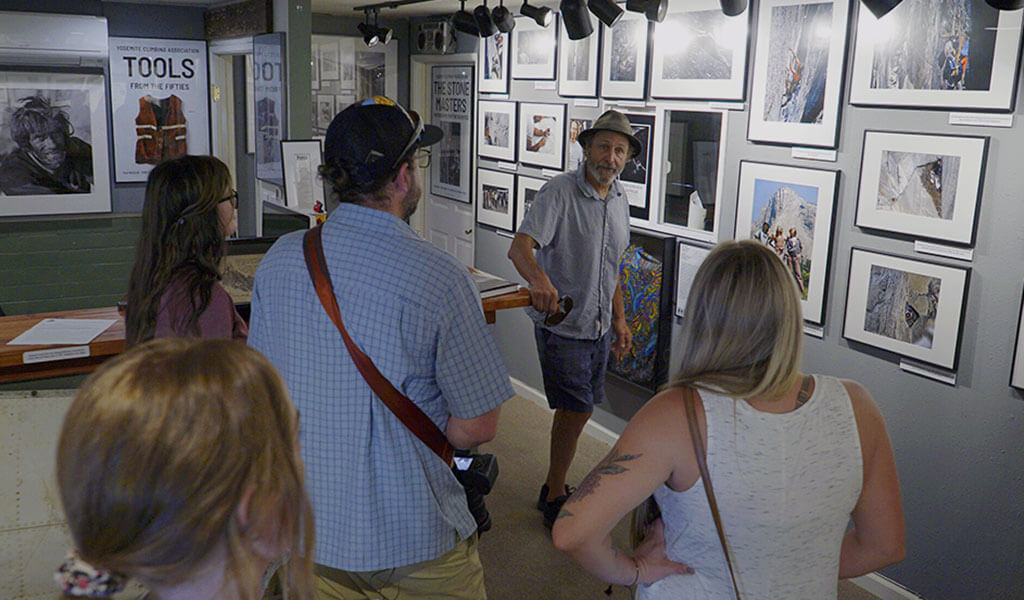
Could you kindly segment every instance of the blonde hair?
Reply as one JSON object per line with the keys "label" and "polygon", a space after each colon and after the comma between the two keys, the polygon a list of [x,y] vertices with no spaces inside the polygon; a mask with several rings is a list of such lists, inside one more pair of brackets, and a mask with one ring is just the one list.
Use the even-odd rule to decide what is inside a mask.
{"label": "blonde hair", "polygon": [[[260,598],[259,582],[267,559],[260,560],[255,548],[261,545],[292,554],[282,582],[292,598],[312,599],[313,518],[298,451],[298,419],[280,375],[262,355],[236,341],[168,338],[149,341],[106,363],[83,383],[64,420],[57,450],[57,480],[71,534],[83,559],[98,567],[132,577],[147,585],[170,585],[188,578],[207,558],[220,551],[226,556],[225,585],[234,587],[243,600]],[[247,518],[240,518],[238,508],[247,500]]]}
{"label": "blonde hair", "polygon": [[682,345],[680,349],[681,365],[670,387],[690,386],[724,393],[735,398],[748,398],[764,394],[772,397],[788,390],[799,377],[802,340],[802,322],[801,307],[795,283],[777,256],[766,246],[753,239],[737,242],[728,241],[720,244],[708,255],[697,272],[687,301]]}

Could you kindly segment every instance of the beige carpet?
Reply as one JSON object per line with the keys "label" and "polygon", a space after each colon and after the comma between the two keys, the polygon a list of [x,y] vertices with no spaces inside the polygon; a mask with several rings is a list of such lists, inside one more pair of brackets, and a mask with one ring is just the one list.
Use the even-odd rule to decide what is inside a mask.
{"label": "beige carpet", "polygon": [[[481,447],[481,451],[494,453],[499,457],[500,475],[495,488],[487,498],[487,505],[494,522],[493,528],[481,537],[480,550],[490,600],[573,600],[606,598],[603,593],[606,586],[583,571],[572,559],[558,551],[551,545],[549,531],[543,526],[541,514],[534,506],[546,473],[551,412],[518,395],[503,406],[498,434],[494,441]],[[584,434],[568,478],[570,484],[578,482],[606,455],[610,447]],[[875,596],[846,581],[839,585],[839,600],[877,600]],[[615,585],[611,599],[627,599],[632,597],[629,589]],[[614,534],[621,547],[625,547],[626,526],[620,523]]]}

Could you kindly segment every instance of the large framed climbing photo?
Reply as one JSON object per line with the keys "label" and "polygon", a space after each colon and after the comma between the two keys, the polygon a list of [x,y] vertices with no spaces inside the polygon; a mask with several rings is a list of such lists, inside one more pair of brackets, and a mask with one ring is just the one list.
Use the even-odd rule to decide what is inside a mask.
{"label": "large framed climbing photo", "polygon": [[112,128],[114,136],[115,182],[145,182],[152,167],[160,161],[189,154],[200,155],[210,154],[209,119],[209,87],[207,81],[207,46],[206,41],[111,37],[109,41]]}

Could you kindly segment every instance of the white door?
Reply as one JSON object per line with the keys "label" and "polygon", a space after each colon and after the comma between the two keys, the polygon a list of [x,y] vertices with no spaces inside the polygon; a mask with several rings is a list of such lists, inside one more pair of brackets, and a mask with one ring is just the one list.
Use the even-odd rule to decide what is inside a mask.
{"label": "white door", "polygon": [[[473,205],[430,194],[430,173],[424,171],[424,191],[419,210],[411,219],[412,226],[435,245],[451,253],[468,266],[473,266],[474,260],[475,219]],[[445,56],[415,55],[411,57],[410,107],[429,122],[431,93],[430,88],[430,66],[438,64],[462,64],[475,66],[476,57],[472,54],[458,54]],[[476,161],[472,151],[464,168],[470,168],[471,182],[475,185]],[[475,187],[471,193],[471,198],[475,198]],[[477,147],[474,138],[471,148]],[[475,105],[475,93],[473,99]]]}

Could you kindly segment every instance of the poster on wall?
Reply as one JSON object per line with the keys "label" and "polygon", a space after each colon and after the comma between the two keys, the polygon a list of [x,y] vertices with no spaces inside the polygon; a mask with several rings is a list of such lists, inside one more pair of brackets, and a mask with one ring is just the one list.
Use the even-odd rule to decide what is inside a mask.
{"label": "poster on wall", "polygon": [[287,135],[286,118],[286,105],[284,63],[282,59],[284,47],[284,34],[280,32],[260,35],[253,38],[254,72],[254,95],[256,110],[256,177],[283,187],[284,184],[280,142]]}
{"label": "poster on wall", "polygon": [[111,208],[104,76],[57,73],[0,72],[0,216],[109,212]]}
{"label": "poster on wall", "polygon": [[431,194],[467,203],[471,203],[470,172],[473,117],[472,112],[473,100],[474,67],[467,65],[453,66],[432,66],[431,71],[432,102],[430,123],[441,128],[445,135],[432,151],[435,155],[430,170]]}
{"label": "poster on wall", "polygon": [[859,11],[849,100],[852,104],[1008,111],[1013,109],[1021,42],[1022,10],[997,10],[983,0],[904,0],[879,20],[868,10]]}
{"label": "poster on wall", "polygon": [[114,134],[115,182],[145,182],[152,167],[163,160],[191,154],[205,155],[210,153],[207,51],[205,41],[111,37],[109,43],[112,130]]}
{"label": "poster on wall", "polygon": [[608,365],[609,372],[652,391],[657,389],[667,378],[674,296],[673,284],[675,271],[675,238],[671,236],[658,236],[633,230],[630,235],[630,244],[624,253],[620,265],[620,277],[626,320],[633,337],[631,350],[623,356],[610,355]]}

